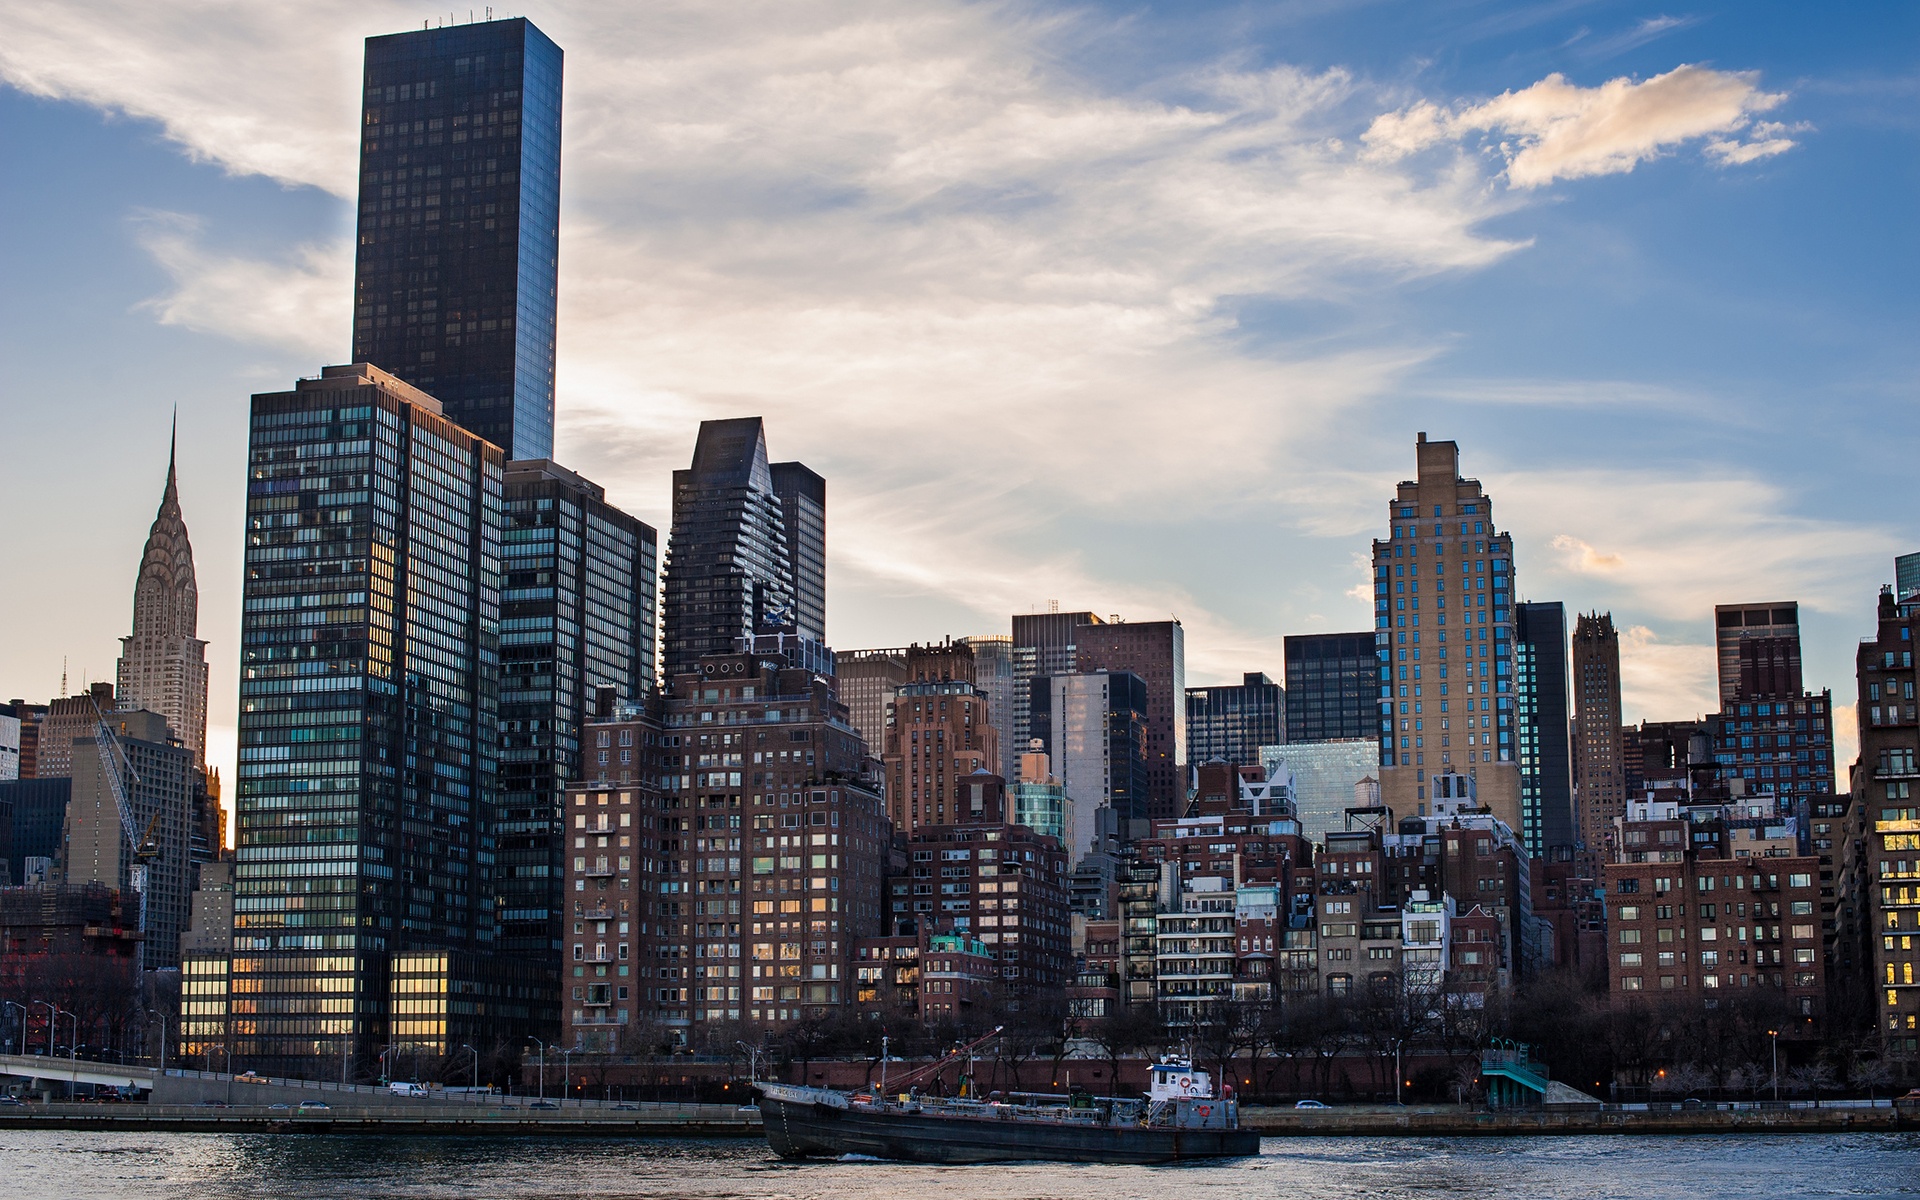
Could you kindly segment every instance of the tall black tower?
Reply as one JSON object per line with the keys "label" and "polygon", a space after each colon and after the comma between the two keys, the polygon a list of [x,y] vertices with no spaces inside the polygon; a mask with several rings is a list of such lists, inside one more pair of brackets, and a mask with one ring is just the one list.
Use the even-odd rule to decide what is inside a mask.
{"label": "tall black tower", "polygon": [[369,38],[366,43],[352,359],[384,369],[439,399],[449,420],[503,448],[510,459],[550,459],[553,442],[562,66],[562,51],[526,19],[518,18]]}

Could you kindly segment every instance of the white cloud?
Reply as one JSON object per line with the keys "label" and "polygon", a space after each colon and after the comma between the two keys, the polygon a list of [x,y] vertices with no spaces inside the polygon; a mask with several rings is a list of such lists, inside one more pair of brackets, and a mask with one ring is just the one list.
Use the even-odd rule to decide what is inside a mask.
{"label": "white cloud", "polygon": [[1678,643],[1666,640],[1647,625],[1635,625],[1620,631],[1622,706],[1623,718],[1634,723],[1644,720],[1683,720],[1699,717],[1718,710],[1718,681],[1713,644]]}
{"label": "white cloud", "polygon": [[185,214],[151,211],[139,214],[134,221],[135,238],[173,278],[173,290],[142,303],[162,323],[319,356],[337,355],[348,334],[351,309],[351,244],[294,246],[283,261],[267,261],[228,254],[206,247],[202,220]]}
{"label": "white cloud", "polygon": [[1683,144],[1722,135],[1706,145],[1709,155],[1723,165],[1735,165],[1782,152],[1792,146],[1791,140],[1764,136],[1757,142],[1740,140],[1756,115],[1783,104],[1787,95],[1760,91],[1755,73],[1722,71],[1684,64],[1667,73],[1637,82],[1623,76],[1586,89],[1555,73],[1520,91],[1508,92],[1483,103],[1450,110],[1424,100],[1399,111],[1380,115],[1363,136],[1368,159],[1392,162],[1436,145],[1483,133],[1495,139],[1494,149],[1506,161],[1506,177],[1514,188],[1536,188],[1560,179],[1624,173]]}

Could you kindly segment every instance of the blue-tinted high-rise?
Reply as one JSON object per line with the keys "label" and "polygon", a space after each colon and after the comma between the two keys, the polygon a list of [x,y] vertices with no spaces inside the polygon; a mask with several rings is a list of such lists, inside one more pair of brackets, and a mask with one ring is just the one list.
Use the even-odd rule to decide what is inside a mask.
{"label": "blue-tinted high-rise", "polygon": [[440,400],[449,419],[521,459],[551,458],[553,444],[562,63],[562,51],[530,22],[517,18],[369,38],[366,43],[352,359],[385,369]]}

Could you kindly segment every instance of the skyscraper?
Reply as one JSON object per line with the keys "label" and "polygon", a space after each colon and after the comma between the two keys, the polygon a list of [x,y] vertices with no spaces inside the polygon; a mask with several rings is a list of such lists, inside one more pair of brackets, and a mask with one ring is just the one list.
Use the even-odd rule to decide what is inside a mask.
{"label": "skyscraper", "polygon": [[352,360],[377,366],[440,399],[446,418],[520,459],[550,458],[553,444],[562,67],[562,50],[523,17],[368,38],[365,55]]}
{"label": "skyscraper", "polygon": [[117,664],[117,688],[122,706],[159,713],[190,752],[195,766],[205,765],[208,671],[205,659],[206,643],[196,637],[198,599],[192,551],[178,499],[174,448],[170,444],[169,463],[161,501],[145,545],[136,582],[131,635],[121,639],[122,652]]}
{"label": "skyscraper", "polygon": [[1802,689],[1802,670],[1797,603],[1780,601],[1761,604],[1715,605],[1717,667],[1721,707],[1728,710],[1743,699],[1798,695]]}
{"label": "skyscraper", "polygon": [[1619,639],[1609,613],[1591,613],[1578,616],[1572,638],[1574,706],[1573,725],[1573,759],[1578,835],[1587,852],[1598,855],[1608,843],[1615,819],[1624,815],[1626,796],[1626,764],[1622,720]]}
{"label": "skyscraper", "polygon": [[848,706],[850,724],[861,735],[870,753],[877,754],[883,749],[887,710],[899,686],[909,681],[906,647],[835,652],[835,671],[839,697]]}
{"label": "skyscraper", "polygon": [[1015,683],[1011,638],[1005,635],[973,635],[956,640],[972,651],[974,658],[973,680],[976,687],[987,696],[990,721],[999,734],[1002,761],[992,769],[1007,781],[1010,788],[1018,777],[1018,755],[1025,747],[1015,748],[1012,737]]}
{"label": "skyscraper", "polygon": [[1515,757],[1513,561],[1511,535],[1498,531],[1479,481],[1459,476],[1456,442],[1429,442],[1423,432],[1417,438],[1417,478],[1399,483],[1390,506],[1390,537],[1373,541],[1377,655],[1379,660],[1381,801],[1398,813],[1420,812],[1428,802],[1429,774],[1464,773],[1474,778],[1478,801],[1512,829],[1521,828],[1520,779]]}
{"label": "skyscraper", "polygon": [[496,945],[493,876],[497,754],[503,461],[499,449],[448,420],[433,397],[374,366],[332,366],[288,392],[255,395],[252,405],[242,616],[233,999],[234,1055],[269,1070],[299,1071],[366,1058],[388,1043],[389,977],[418,976],[422,963],[401,956],[426,951],[442,971],[464,976]]}
{"label": "skyscraper", "polygon": [[1895,589],[1897,598],[1903,600],[1920,592],[1920,552],[1916,552],[1895,557]]}
{"label": "skyscraper", "polygon": [[654,529],[607,503],[602,487],[545,459],[510,462],[505,466],[500,708],[501,740],[497,889],[502,951],[548,958],[558,954],[561,833],[557,829],[566,784],[582,778],[581,732],[602,701],[641,702],[654,687],[657,541]]}
{"label": "skyscraper", "polygon": [[1144,681],[1128,671],[1100,671],[1044,677],[1030,682],[1032,727],[1065,791],[1064,835],[1070,863],[1076,864],[1091,849],[1099,823],[1096,810],[1109,807],[1121,822],[1145,820],[1150,786],[1147,753],[1149,692]]}
{"label": "skyscraper", "polygon": [[[793,556],[786,541],[788,524],[768,460],[761,417],[702,422],[690,468],[674,472],[673,521],[667,556],[663,629],[665,674],[669,681],[693,670],[702,655],[734,653],[740,638],[775,629],[797,630]],[[792,483],[805,468],[783,463],[783,477]],[[824,596],[824,579],[808,582]],[[823,511],[817,523],[824,537]]]}
{"label": "skyscraper", "polygon": [[1287,723],[1285,691],[1262,672],[1246,672],[1242,684],[1186,689],[1186,719],[1189,763],[1197,765],[1219,760],[1233,765],[1251,765],[1259,762],[1260,747],[1283,742]]}
{"label": "skyscraper", "polygon": [[1557,601],[1516,604],[1515,646],[1516,760],[1520,766],[1522,827],[1517,830],[1531,855],[1543,854],[1548,847],[1573,846],[1574,831],[1567,665],[1567,635],[1563,605]]}
{"label": "skyscraper", "polygon": [[1356,633],[1337,633],[1287,636],[1284,640],[1286,742],[1375,739],[1378,731],[1377,665],[1374,634],[1364,631]]}
{"label": "skyscraper", "polygon": [[1029,722],[1030,681],[1036,678],[1077,672],[1077,635],[1080,627],[1101,624],[1101,618],[1089,611],[1071,612],[1050,611],[1045,613],[1016,614],[1011,617],[1011,653],[1014,677],[1012,731],[1016,747],[1024,754],[1032,737],[1044,736],[1032,730]]}
{"label": "skyscraper", "polygon": [[798,462],[772,463],[770,471],[774,493],[780,500],[787,545],[788,571],[794,588],[789,625],[800,636],[824,644],[826,640],[826,482],[820,475]]}
{"label": "skyscraper", "polygon": [[1185,812],[1188,762],[1185,711],[1184,631],[1178,620],[1144,622],[1114,621],[1076,629],[1078,672],[1132,672],[1146,685],[1148,787],[1145,816],[1151,819],[1173,819]]}

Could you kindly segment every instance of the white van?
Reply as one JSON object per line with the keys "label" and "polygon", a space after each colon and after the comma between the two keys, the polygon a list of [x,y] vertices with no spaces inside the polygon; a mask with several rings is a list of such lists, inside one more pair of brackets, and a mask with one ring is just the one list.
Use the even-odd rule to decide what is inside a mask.
{"label": "white van", "polygon": [[391,1093],[396,1096],[409,1097],[425,1097],[430,1095],[429,1087],[418,1083],[404,1082],[391,1082],[389,1086]]}

